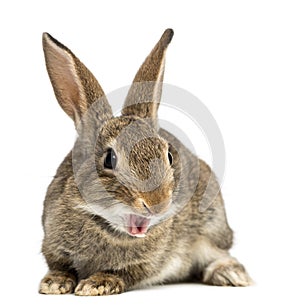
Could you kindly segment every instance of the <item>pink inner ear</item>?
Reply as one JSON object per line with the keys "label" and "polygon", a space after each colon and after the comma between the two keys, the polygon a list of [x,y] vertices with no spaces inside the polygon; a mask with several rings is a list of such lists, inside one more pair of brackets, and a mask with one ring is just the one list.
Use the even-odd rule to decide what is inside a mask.
{"label": "pink inner ear", "polygon": [[[50,78],[58,101],[61,106],[66,113],[75,121],[76,113],[80,113],[76,115],[78,116],[82,113],[81,106],[86,104],[85,100],[84,91],[81,84],[76,72],[75,63],[73,57],[65,50],[58,46],[53,42],[47,38],[47,43],[44,47],[47,67]],[[75,104],[75,103],[77,103],[77,108]]]}

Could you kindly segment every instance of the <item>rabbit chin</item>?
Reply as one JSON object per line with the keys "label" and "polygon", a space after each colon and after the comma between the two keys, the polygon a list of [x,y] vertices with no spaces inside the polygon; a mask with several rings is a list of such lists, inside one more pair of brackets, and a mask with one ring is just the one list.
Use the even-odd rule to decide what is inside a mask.
{"label": "rabbit chin", "polygon": [[111,227],[117,231],[127,234],[132,237],[142,238],[146,236],[149,228],[159,223],[163,220],[163,217],[153,216],[149,217],[137,214],[132,208],[127,205],[120,203],[114,204],[108,207],[102,206],[98,204],[90,204],[80,205],[76,207],[91,214],[99,216],[105,219],[109,223]]}

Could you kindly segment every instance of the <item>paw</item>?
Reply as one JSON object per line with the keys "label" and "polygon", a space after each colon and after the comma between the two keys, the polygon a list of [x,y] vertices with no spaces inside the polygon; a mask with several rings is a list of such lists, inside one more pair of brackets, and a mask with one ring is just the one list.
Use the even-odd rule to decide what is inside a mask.
{"label": "paw", "polygon": [[109,274],[104,274],[101,273],[90,276],[88,279],[81,280],[75,290],[75,295],[84,296],[91,296],[119,294],[124,292],[125,285],[122,279],[116,276]]}
{"label": "paw", "polygon": [[253,283],[250,277],[246,271],[243,265],[241,264],[234,258],[229,257],[229,258],[220,259],[213,262],[205,269],[203,277],[203,282],[207,284],[219,286],[248,286]]}
{"label": "paw", "polygon": [[55,271],[47,274],[42,280],[40,284],[39,293],[44,294],[62,294],[73,293],[76,284],[76,280],[74,276],[65,272]]}

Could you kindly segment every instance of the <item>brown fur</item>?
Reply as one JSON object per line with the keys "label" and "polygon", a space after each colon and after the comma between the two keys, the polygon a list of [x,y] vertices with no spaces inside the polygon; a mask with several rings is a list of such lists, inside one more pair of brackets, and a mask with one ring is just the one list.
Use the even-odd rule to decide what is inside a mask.
{"label": "brown fur", "polygon": [[[228,250],[232,244],[232,231],[228,225],[218,183],[207,164],[195,156],[167,131],[157,128],[157,109],[160,99],[166,49],[173,36],[173,30],[167,29],[138,72],[125,102],[121,117],[115,118],[100,86],[93,76],[69,49],[47,34],[42,37],[47,68],[57,98],[64,111],[74,120],[79,136],[74,148],[62,162],[46,194],[43,217],[44,235],[42,250],[50,270],[41,282],[40,293],[51,294],[74,293],[78,295],[104,295],[120,293],[127,290],[154,284],[186,280],[198,275],[198,280],[209,284],[243,286],[250,284],[251,280],[241,264],[229,255]],[[157,223],[153,224],[142,238],[129,235],[125,230],[123,210],[144,217],[157,218]],[[107,148],[114,148],[118,157],[116,170],[106,170],[103,165]],[[174,159],[172,164],[168,163],[168,147]],[[184,177],[183,184],[181,180],[185,169],[191,170]],[[185,196],[192,191],[192,198],[186,201]],[[207,210],[200,210],[200,202]],[[105,188],[99,192],[98,186]],[[95,107],[97,100],[101,104]],[[89,112],[93,107],[95,112]]]}

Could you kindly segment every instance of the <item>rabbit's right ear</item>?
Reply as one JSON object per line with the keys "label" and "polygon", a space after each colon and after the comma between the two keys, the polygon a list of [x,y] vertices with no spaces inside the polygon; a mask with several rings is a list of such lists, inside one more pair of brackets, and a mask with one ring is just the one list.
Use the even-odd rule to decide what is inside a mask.
{"label": "rabbit's right ear", "polygon": [[122,115],[134,115],[143,118],[151,119],[150,120],[154,127],[158,128],[157,114],[162,92],[164,69],[166,49],[171,41],[174,33],[172,29],[166,29],[160,39],[152,50],[139,69],[128,92],[122,111]]}
{"label": "rabbit's right ear", "polygon": [[107,120],[113,116],[111,108],[100,85],[93,75],[68,48],[63,45],[47,33],[43,33],[43,46],[47,70],[57,99],[63,109],[74,121],[76,126],[77,125],[86,111],[96,102],[101,100],[101,108],[98,108],[98,112],[97,117],[101,120]]}

